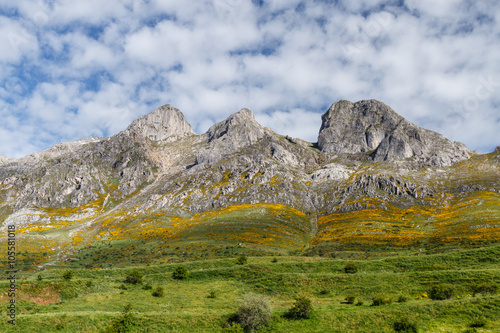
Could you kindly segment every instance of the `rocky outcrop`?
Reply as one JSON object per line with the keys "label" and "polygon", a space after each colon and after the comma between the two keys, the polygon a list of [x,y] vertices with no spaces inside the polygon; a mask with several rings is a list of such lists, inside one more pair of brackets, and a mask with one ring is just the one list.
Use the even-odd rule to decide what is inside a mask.
{"label": "rocky outcrop", "polygon": [[[366,175],[364,174],[359,177],[352,183],[347,186],[342,190],[343,196],[349,195],[351,193],[359,191],[368,197],[382,199],[387,199],[387,194],[394,196],[410,197],[418,199],[426,197],[429,191],[427,187],[418,186],[410,182],[401,180],[401,179],[395,177],[382,174],[374,175]],[[383,194],[377,193],[379,189]]]}
{"label": "rocky outcrop", "polygon": [[0,165],[6,164],[10,162],[12,160],[7,157],[8,156],[3,155],[0,155]]}
{"label": "rocky outcrop", "polygon": [[385,160],[389,161],[410,158],[415,162],[438,166],[448,166],[470,157],[471,152],[464,144],[457,142],[453,143],[438,133],[416,126],[399,115],[386,105],[376,100],[366,100],[355,103],[343,100],[333,104],[327,112],[322,115],[322,124],[318,138],[318,147],[324,152],[353,154],[354,153],[370,153],[375,162]]}
{"label": "rocky outcrop", "polygon": [[196,164],[209,163],[213,163],[218,161],[224,156],[232,153],[240,149],[254,144],[266,134],[266,130],[256,121],[252,112],[247,109],[243,109],[233,114],[224,121],[215,124],[204,134],[200,136],[198,142],[205,144],[205,147],[199,150],[196,155]]}
{"label": "rocky outcrop", "polygon": [[126,130],[126,132],[134,132],[144,138],[147,138],[153,141],[161,141],[165,140],[168,142],[174,141],[187,136],[194,135],[192,127],[185,119],[184,115],[177,109],[167,104],[156,109],[152,112],[134,121]]}

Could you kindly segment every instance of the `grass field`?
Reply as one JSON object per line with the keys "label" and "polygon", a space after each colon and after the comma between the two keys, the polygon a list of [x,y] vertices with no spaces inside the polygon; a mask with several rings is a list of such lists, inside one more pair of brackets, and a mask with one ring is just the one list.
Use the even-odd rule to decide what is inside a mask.
{"label": "grass field", "polygon": [[[174,280],[171,275],[178,263],[94,269],[65,266],[51,268],[38,272],[23,272],[18,279],[17,311],[18,315],[14,328],[8,324],[7,309],[7,293],[0,295],[1,309],[0,332],[104,332],[125,317],[130,324],[129,332],[243,332],[239,327],[225,328],[228,317],[237,310],[243,296],[251,291],[269,297],[273,309],[272,320],[261,332],[394,332],[393,323],[406,316],[418,325],[418,332],[486,332],[500,332],[500,298],[495,292],[474,294],[474,285],[496,285],[500,278],[500,245],[439,254],[408,256],[394,256],[380,259],[360,260],[345,260],[321,257],[288,256],[290,255],[249,257],[247,264],[237,264],[236,258],[187,261],[181,264],[191,273],[186,280]],[[298,294],[312,299],[314,311],[309,319],[288,319],[284,315]],[[430,288],[439,284],[453,285],[453,296],[449,299],[432,301],[429,297]],[[129,284],[122,282],[136,268],[142,275],[142,284]],[[152,297],[152,290],[144,290],[146,284],[164,289],[163,297]],[[347,263],[354,263],[359,270],[355,273],[346,273],[344,269]],[[378,297],[389,301],[386,305],[372,306],[373,299]],[[73,277],[66,281],[62,275],[71,270]],[[0,289],[8,290],[8,282],[0,282]],[[356,304],[347,304],[346,297],[353,297]],[[128,313],[123,312],[128,303],[132,306]],[[468,327],[479,323],[479,328]]]}

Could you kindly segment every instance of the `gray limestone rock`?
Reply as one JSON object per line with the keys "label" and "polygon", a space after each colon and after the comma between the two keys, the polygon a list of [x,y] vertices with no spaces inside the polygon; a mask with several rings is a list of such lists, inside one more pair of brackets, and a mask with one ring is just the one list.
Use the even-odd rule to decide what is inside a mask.
{"label": "gray limestone rock", "polygon": [[376,100],[365,100],[354,103],[344,100],[333,104],[327,112],[322,115],[322,124],[318,138],[318,147],[324,152],[351,154],[369,152],[375,161],[386,160],[390,161],[407,158],[411,158],[418,162],[438,166],[447,166],[470,157],[471,152],[464,144],[457,142],[453,143],[438,133],[416,126],[399,115],[386,105]]}
{"label": "gray limestone rock", "polygon": [[194,134],[192,127],[185,119],[184,115],[177,109],[167,104],[156,109],[152,112],[134,121],[126,130],[126,132],[134,132],[145,138],[147,138],[153,141],[175,141],[180,138],[186,137]]}
{"label": "gray limestone rock", "polygon": [[224,156],[232,153],[244,147],[250,146],[254,144],[266,134],[266,130],[256,121],[252,112],[245,108],[233,114],[225,120],[215,124],[204,134],[199,137],[198,142],[204,144],[205,148],[200,149],[196,155],[196,164],[209,163],[214,163],[218,161]]}

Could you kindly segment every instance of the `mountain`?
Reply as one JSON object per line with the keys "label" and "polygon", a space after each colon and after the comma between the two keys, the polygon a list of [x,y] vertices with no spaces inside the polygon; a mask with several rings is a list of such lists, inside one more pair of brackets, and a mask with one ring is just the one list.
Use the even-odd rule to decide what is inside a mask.
{"label": "mountain", "polygon": [[421,128],[409,122],[383,103],[373,100],[355,102],[341,101],[334,103],[322,117],[322,124],[318,139],[318,146],[323,152],[346,153],[370,152],[375,161],[390,160],[397,160],[403,158],[412,158],[419,162],[439,166],[448,166],[470,157],[471,152],[464,144],[457,142],[453,143],[436,132]]}
{"label": "mountain", "polygon": [[[98,243],[122,244],[125,240],[143,251],[144,261],[155,253],[162,253],[163,258],[184,258],[196,248],[203,248],[206,256],[223,256],[229,245],[246,246],[253,253],[271,253],[287,251],[328,254],[379,251],[385,247],[407,249],[435,249],[444,246],[474,246],[499,240],[500,198],[500,149],[485,155],[473,154],[464,144],[451,142],[438,133],[415,126],[380,101],[370,100],[355,102],[343,101],[335,102],[323,116],[317,144],[281,135],[259,125],[250,109],[243,109],[211,127],[206,133],[196,135],[182,113],[168,104],[136,120],[125,130],[109,138],[89,138],[57,145],[45,151],[17,159],[0,158],[0,220],[4,226],[15,223],[26,246],[26,254],[22,259],[27,268],[61,262]],[[101,255],[85,265],[104,265]],[[177,250],[168,252],[168,248],[175,245]]]}

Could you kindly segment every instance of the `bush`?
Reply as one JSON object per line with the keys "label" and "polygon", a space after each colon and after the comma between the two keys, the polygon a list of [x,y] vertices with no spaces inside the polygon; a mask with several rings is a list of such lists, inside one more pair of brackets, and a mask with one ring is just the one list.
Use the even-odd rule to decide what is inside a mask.
{"label": "bush", "polygon": [[88,288],[89,286],[89,288],[93,286],[93,282],[89,280],[90,281],[86,281],[86,283],[85,283]]}
{"label": "bush", "polygon": [[441,300],[450,299],[453,295],[453,287],[449,285],[441,284],[443,285],[437,285],[433,286],[429,292],[429,298],[430,298],[434,300]]}
{"label": "bush", "polygon": [[345,265],[344,270],[345,273],[352,274],[356,273],[358,270],[357,266],[353,263],[349,263]]}
{"label": "bush", "polygon": [[371,306],[379,306],[389,304],[392,302],[390,301],[392,300],[381,297],[375,297],[372,299],[372,303]]}
{"label": "bush", "polygon": [[244,255],[242,255],[238,257],[236,263],[239,265],[243,265],[247,263],[247,257]]}
{"label": "bush", "polygon": [[400,303],[408,302],[407,301],[407,297],[406,297],[402,295],[401,294],[398,298],[397,302]]}
{"label": "bush", "polygon": [[353,296],[349,296],[345,298],[345,303],[350,304],[354,304],[355,300],[355,297]]}
{"label": "bush", "polygon": [[152,289],[152,285],[148,282],[149,283],[146,283],[143,287],[144,290],[150,290]]}
{"label": "bush", "polygon": [[416,322],[405,317],[398,321],[394,322],[393,327],[395,331],[396,332],[418,333],[418,330]]}
{"label": "bush", "polygon": [[115,319],[112,323],[104,332],[107,333],[119,333],[128,332],[134,329],[138,325],[137,320],[131,313],[132,307],[130,303],[124,307],[123,313],[121,317]]}
{"label": "bush", "polygon": [[214,291],[210,291],[208,295],[207,294],[207,298],[216,298],[216,292]]}
{"label": "bush", "polygon": [[117,288],[123,290],[127,290],[127,288],[123,283]]}
{"label": "bush", "polygon": [[273,263],[277,263],[278,261],[278,259],[276,258],[274,258],[270,261]]}
{"label": "bush", "polygon": [[189,272],[187,268],[181,265],[179,267],[178,265],[172,274],[172,278],[178,280],[180,280],[187,279],[189,275]]}
{"label": "bush", "polygon": [[72,279],[73,275],[74,274],[70,271],[65,271],[62,276],[64,279],[68,281]]}
{"label": "bush", "polygon": [[164,289],[162,287],[158,286],[152,293],[152,296],[157,297],[162,297],[164,294]]}
{"label": "bush", "polygon": [[295,302],[293,306],[290,308],[286,314],[286,317],[294,319],[308,319],[313,310],[312,304],[310,299],[304,296],[299,296],[295,298]]}
{"label": "bush", "polygon": [[243,327],[245,331],[249,331],[256,330],[264,326],[270,321],[271,317],[271,309],[269,301],[264,296],[256,294],[250,293],[244,297],[244,301],[243,303],[236,313],[229,318],[229,324],[238,323]]}
{"label": "bush", "polygon": [[327,289],[324,289],[320,290],[319,294],[322,295],[327,295],[329,294],[329,290]]}
{"label": "bush", "polygon": [[42,278],[41,274],[38,274],[37,276],[37,280],[40,281],[42,281],[43,278]]}
{"label": "bush", "polygon": [[469,328],[465,330],[464,333],[476,333],[478,332],[476,328]]}
{"label": "bush", "polygon": [[473,296],[476,296],[476,294],[482,294],[483,296],[488,294],[493,295],[497,294],[498,288],[498,286],[494,283],[490,283],[486,282],[486,283],[475,284],[471,285],[471,288]]}
{"label": "bush", "polygon": [[142,283],[142,274],[137,270],[133,270],[133,271],[129,273],[123,282],[131,284],[138,284]]}
{"label": "bush", "polygon": [[360,300],[354,305],[359,306],[361,306],[365,303],[361,300]]}
{"label": "bush", "polygon": [[472,328],[478,328],[485,327],[487,324],[487,319],[484,317],[476,317],[468,326]]}

